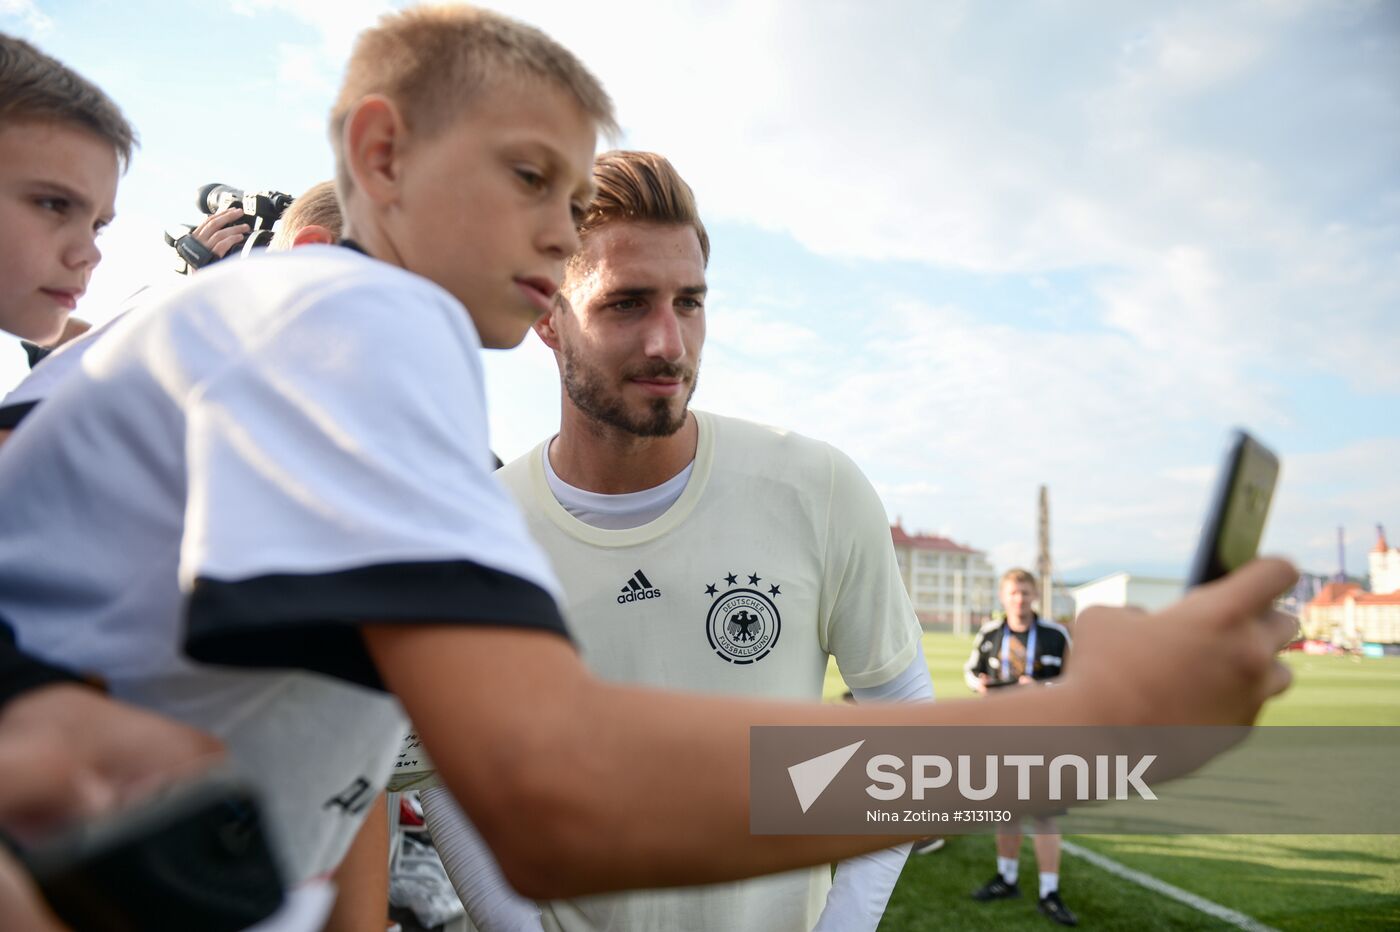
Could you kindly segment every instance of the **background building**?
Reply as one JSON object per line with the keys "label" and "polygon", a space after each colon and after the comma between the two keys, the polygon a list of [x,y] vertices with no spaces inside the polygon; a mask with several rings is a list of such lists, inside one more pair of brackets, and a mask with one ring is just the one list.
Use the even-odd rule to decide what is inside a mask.
{"label": "background building", "polygon": [[1369,555],[1371,592],[1354,582],[1329,582],[1301,611],[1301,621],[1304,637],[1312,640],[1323,641],[1354,649],[1363,649],[1367,645],[1400,645],[1400,550],[1388,544],[1382,527],[1378,527],[1378,541]]}
{"label": "background building", "polygon": [[1386,594],[1400,591],[1400,549],[1388,544],[1382,526],[1378,525],[1377,530],[1378,539],[1376,545],[1369,554],[1370,591],[1375,594]]}
{"label": "background building", "polygon": [[1053,585],[1052,608],[1048,613],[1041,606],[1040,614],[1045,617],[1050,617],[1059,623],[1071,625],[1077,613],[1075,599],[1073,593],[1074,585],[1056,580]]}
{"label": "background building", "polygon": [[1310,640],[1324,641],[1353,649],[1361,649],[1365,645],[1400,645],[1400,591],[1388,593],[1368,593],[1355,583],[1329,583],[1319,595],[1305,606],[1301,620],[1304,637]]}
{"label": "background building", "polygon": [[975,630],[999,607],[996,594],[997,576],[985,553],[940,536],[906,532],[898,519],[890,531],[901,575],[922,625],[964,632]]}
{"label": "background building", "polygon": [[1087,608],[1096,605],[1119,607],[1132,606],[1153,612],[1180,599],[1184,589],[1184,580],[1179,579],[1139,576],[1124,572],[1118,572],[1074,587],[1071,591],[1074,599],[1076,616]]}

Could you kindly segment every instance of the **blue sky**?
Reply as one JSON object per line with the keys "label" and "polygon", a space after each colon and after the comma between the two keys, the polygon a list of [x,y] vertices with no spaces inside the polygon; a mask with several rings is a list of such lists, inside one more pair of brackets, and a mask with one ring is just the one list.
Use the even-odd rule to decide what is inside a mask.
{"label": "blue sky", "polygon": [[[617,102],[627,145],[666,153],[694,186],[713,238],[709,335],[697,406],[773,423],[828,440],[850,453],[880,490],[892,518],[986,549],[999,567],[1033,560],[1036,487],[1051,485],[1054,552],[1061,576],[1077,579],[1119,567],[1170,573],[1187,562],[1225,430],[1246,424],[1282,453],[1285,469],[1265,545],[1319,571],[1335,568],[1335,527],[1348,529],[1348,569],[1360,573],[1378,522],[1400,532],[1400,6],[1380,0],[1286,0],[1182,4],[829,2],[539,3],[497,5],[557,36],[599,74]],[[193,217],[193,192],[208,180],[296,193],[332,173],[322,125],[353,35],[386,5],[358,0],[248,0],[203,4],[0,1],[0,28],[30,38],[104,86],[137,124],[143,145],[118,195],[119,218],[104,238],[105,261],[78,313],[102,321],[128,292],[171,273],[161,228]],[[522,350],[488,355],[494,445],[510,459],[552,431],[559,411],[553,360],[531,339]],[[0,359],[0,387],[19,378],[22,358],[8,345]]]}

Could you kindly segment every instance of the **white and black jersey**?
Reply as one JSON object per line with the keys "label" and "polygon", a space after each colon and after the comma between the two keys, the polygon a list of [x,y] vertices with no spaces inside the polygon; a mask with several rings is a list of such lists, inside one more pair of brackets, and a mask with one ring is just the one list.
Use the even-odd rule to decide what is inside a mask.
{"label": "white and black jersey", "polygon": [[978,633],[968,660],[964,666],[965,681],[970,689],[976,690],[980,673],[989,677],[989,687],[1014,685],[1024,671],[1037,681],[1049,680],[1061,675],[1072,642],[1069,632],[1064,626],[1036,615],[1026,632],[1013,632],[1004,620],[996,619],[983,626]]}
{"label": "white and black jersey", "polygon": [[82,683],[81,679],[70,671],[27,654],[15,645],[14,631],[0,618],[0,707],[24,693],[50,685],[66,683]]}
{"label": "white and black jersey", "polygon": [[130,299],[113,319],[84,333],[47,354],[34,365],[26,377],[0,400],[0,430],[14,430],[39,404],[81,367],[84,356],[106,332],[119,324],[132,309],[145,306],[158,293],[147,289]]}
{"label": "white and black jersey", "polygon": [[462,304],[431,282],[347,248],[312,246],[208,269],[149,308],[113,327],[26,420],[0,455],[0,484],[9,494],[0,515],[0,610],[26,651],[107,681],[113,694],[202,728],[225,741],[236,766],[262,787],[294,881],[334,868],[393,762],[405,725],[398,703],[384,691],[358,631],[361,623],[475,623],[528,627],[564,634],[557,582],[514,505],[493,478],[477,334]]}

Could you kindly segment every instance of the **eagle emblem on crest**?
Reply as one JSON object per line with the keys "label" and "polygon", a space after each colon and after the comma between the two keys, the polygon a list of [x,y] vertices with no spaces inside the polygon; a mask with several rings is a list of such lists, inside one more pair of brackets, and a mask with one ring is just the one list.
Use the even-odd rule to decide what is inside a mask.
{"label": "eagle emblem on crest", "polygon": [[718,583],[707,585],[705,591],[712,599],[706,621],[706,632],[711,647],[720,658],[733,664],[752,664],[766,657],[777,644],[781,630],[781,617],[775,601],[782,595],[780,585],[771,583],[764,587],[762,577],[755,572],[747,575],[747,585],[736,574],[730,573],[722,578],[727,588],[722,592]]}

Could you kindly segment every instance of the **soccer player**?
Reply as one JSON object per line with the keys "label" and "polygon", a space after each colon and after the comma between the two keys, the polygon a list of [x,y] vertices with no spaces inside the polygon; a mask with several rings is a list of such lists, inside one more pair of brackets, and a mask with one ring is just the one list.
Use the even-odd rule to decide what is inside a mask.
{"label": "soccer player", "polygon": [[[743,696],[820,700],[829,655],[834,656],[859,701],[933,699],[917,621],[900,577],[882,504],[855,464],[833,447],[794,434],[689,409],[704,345],[709,239],[690,188],[665,158],[652,153],[618,151],[599,156],[592,172],[597,191],[580,227],[582,247],[567,264],[559,299],[533,329],[555,353],[561,372],[563,414],[559,434],[500,471],[564,585],[570,628],[591,668],[606,680]],[[541,904],[551,924],[566,930],[669,928],[725,930],[874,930],[909,850],[902,846],[841,863],[834,882],[826,865],[735,884]],[[485,898],[496,907],[471,909],[486,929],[501,921],[492,911],[534,909],[481,887],[489,882],[449,792],[439,787],[422,793],[430,828],[465,902],[471,907]]]}
{"label": "soccer player", "polygon": [[[1027,569],[1009,569],[1000,580],[999,595],[1006,617],[988,623],[979,631],[963,673],[970,689],[982,696],[999,687],[1023,687],[1052,682],[1064,673],[1071,644],[1070,632],[1054,621],[1040,617],[1035,611],[1036,585],[1034,576]],[[1077,919],[1059,896],[1061,837],[1051,816],[1036,818],[1033,842],[1039,874],[1038,911],[1061,925],[1077,926]],[[996,838],[997,874],[971,895],[980,902],[1019,897],[1019,854],[1023,837],[1018,828],[998,831]]]}
{"label": "soccer player", "polygon": [[275,839],[294,883],[335,866],[396,759],[407,712],[443,777],[520,893],[539,898],[728,880],[829,862],[894,844],[900,837],[751,835],[748,806],[750,724],[1247,723],[1288,678],[1274,654],[1297,627],[1269,606],[1297,575],[1284,561],[1260,561],[1157,615],[1080,637],[1076,679],[1031,701],[837,706],[682,694],[600,681],[582,665],[559,611],[560,586],[491,470],[479,348],[515,346],[551,304],[589,200],[597,132],[613,125],[609,100],[580,62],[537,30],[471,7],[421,7],[392,14],[359,38],[331,119],[347,241],[207,269],[157,306],[115,328],[0,453],[0,487],[25,490],[0,513],[0,610],[37,654],[104,676],[117,695],[185,720],[223,738],[236,765],[266,792]]}

